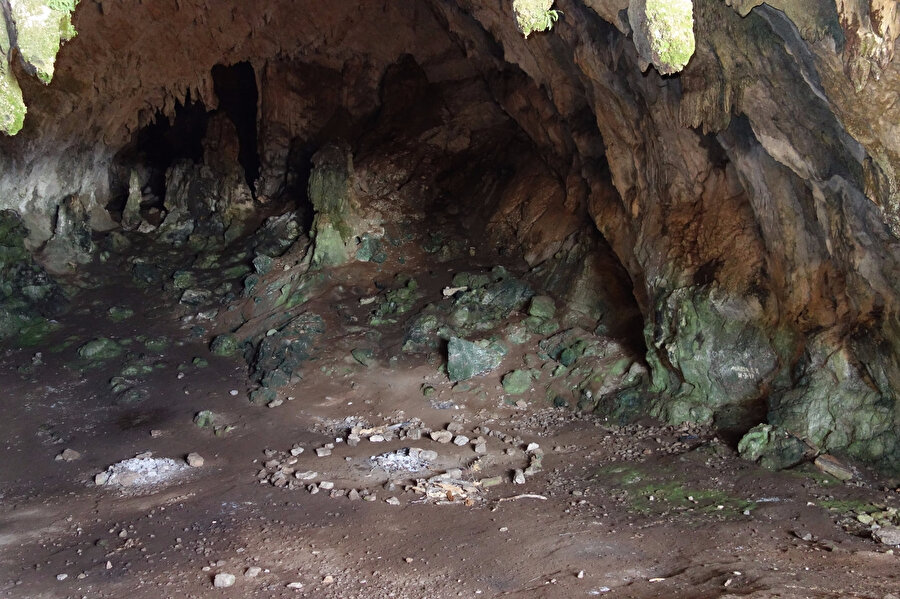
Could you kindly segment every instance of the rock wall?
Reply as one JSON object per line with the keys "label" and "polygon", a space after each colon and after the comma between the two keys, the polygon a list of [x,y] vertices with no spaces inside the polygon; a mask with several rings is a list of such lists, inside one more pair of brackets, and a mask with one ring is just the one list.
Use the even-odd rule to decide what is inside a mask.
{"label": "rock wall", "polygon": [[[159,114],[170,119],[188,98],[216,108],[212,66],[251,62],[260,92],[258,200],[305,190],[303,165],[323,143],[376,123],[403,122],[410,137],[446,156],[467,157],[465,172],[475,178],[472,160],[493,150],[479,139],[500,123],[512,120],[523,139],[499,153],[516,175],[483,169],[482,193],[493,200],[486,215],[475,201],[459,218],[482,222],[492,236],[516,246],[534,266],[557,254],[588,214],[627,272],[642,312],[654,414],[672,420],[710,420],[739,433],[767,419],[822,447],[889,466],[900,464],[900,390],[897,235],[900,229],[900,61],[893,59],[900,25],[896,2],[760,2],[694,0],[694,54],[680,74],[660,75],[678,68],[642,42],[649,3],[620,0],[559,0],[554,6],[562,15],[547,32],[521,35],[511,3],[462,0],[317,4],[274,0],[260,4],[195,0],[105,3],[83,1],[74,16],[80,36],[62,48],[51,86],[24,79],[23,91],[29,111],[22,134],[0,140],[0,208],[14,208],[27,221],[32,248],[53,237],[62,200],[74,195],[102,223],[102,206],[128,185],[113,169],[116,154]],[[394,147],[404,168],[381,168],[390,160],[354,163],[363,194],[386,202],[411,201],[410,174],[425,169],[414,146]],[[478,86],[478,92],[456,94],[460,105],[442,106],[404,122],[412,98],[421,105],[431,101],[422,79],[436,87]],[[399,76],[394,98],[384,96],[386,76],[410,54],[422,74]],[[386,126],[358,141],[364,146],[397,133]],[[508,159],[510,147],[525,148],[517,160]],[[446,189],[462,186],[450,177]]]}

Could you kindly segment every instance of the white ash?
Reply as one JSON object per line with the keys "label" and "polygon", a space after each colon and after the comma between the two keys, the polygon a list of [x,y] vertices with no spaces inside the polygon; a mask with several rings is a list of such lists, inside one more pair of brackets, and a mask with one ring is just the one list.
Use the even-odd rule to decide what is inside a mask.
{"label": "white ash", "polygon": [[97,475],[96,480],[97,484],[103,484],[109,486],[132,487],[139,487],[155,485],[177,477],[190,467],[185,463],[166,458],[141,457],[124,460],[112,465],[105,471]]}

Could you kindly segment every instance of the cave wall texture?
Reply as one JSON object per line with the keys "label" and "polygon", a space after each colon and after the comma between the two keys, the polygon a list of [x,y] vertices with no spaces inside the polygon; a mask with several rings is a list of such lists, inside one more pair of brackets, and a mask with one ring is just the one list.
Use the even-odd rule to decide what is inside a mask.
{"label": "cave wall texture", "polygon": [[13,62],[29,110],[21,134],[0,139],[0,207],[16,210],[27,224],[34,251],[61,234],[60,207],[77,200],[97,230],[114,227],[103,206],[128,191],[128,169],[121,163],[137,133],[160,115],[174,119],[178,106],[198,100],[210,111],[217,106],[212,67],[249,62],[259,87],[257,197],[275,197],[284,189],[293,142],[321,143],[343,123],[359,123],[388,104],[381,93],[384,74],[409,54],[432,85],[479,87],[459,105],[443,107],[454,133],[432,142],[446,152],[474,152],[481,134],[505,119],[514,123],[535,148],[497,210],[535,212],[523,229],[512,232],[533,265],[548,259],[574,229],[577,214],[589,217],[627,271],[643,318],[653,415],[673,421],[700,420],[743,431],[757,422],[777,423],[821,448],[891,467],[900,463],[900,270],[900,60],[894,59],[900,27],[900,10],[892,0],[746,0],[695,0],[693,4],[695,51],[685,68],[676,74],[646,42],[646,0],[560,0],[553,6],[563,13],[550,31],[525,37],[518,31],[511,2],[466,0],[367,1],[363,2],[158,0],[151,2],[82,0],[73,18],[79,36],[61,47],[52,83],[47,87]]}

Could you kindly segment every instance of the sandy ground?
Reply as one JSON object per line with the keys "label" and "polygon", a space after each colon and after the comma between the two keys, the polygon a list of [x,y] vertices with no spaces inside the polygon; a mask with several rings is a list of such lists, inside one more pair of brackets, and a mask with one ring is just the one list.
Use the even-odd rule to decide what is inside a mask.
{"label": "sandy ground", "polygon": [[[65,325],[40,347],[6,349],[0,366],[3,454],[0,464],[0,596],[12,598],[307,597],[323,598],[572,597],[858,597],[885,599],[900,596],[900,555],[847,523],[845,516],[855,505],[900,505],[898,494],[864,471],[854,483],[838,483],[810,467],[774,474],[738,459],[732,448],[701,427],[668,427],[649,422],[623,428],[546,405],[536,392],[509,400],[499,386],[501,374],[521,365],[522,350],[509,354],[500,368],[475,380],[469,391],[459,391],[425,358],[403,357],[390,364],[395,339],[389,333],[370,368],[355,362],[348,353],[359,343],[359,330],[341,324],[340,306],[355,305],[353,271],[308,307],[326,316],[329,325],[300,381],[284,390],[284,404],[274,408],[249,405],[247,367],[241,359],[210,356],[205,338],[191,338],[176,301],[117,282],[81,292]],[[121,365],[121,358],[87,370],[75,364],[75,350],[84,340],[103,335],[123,339],[149,333],[171,341],[141,385],[148,395],[138,404],[116,405],[107,383]],[[189,452],[201,454],[205,463],[150,486],[97,486],[93,478],[111,465],[146,452],[181,463]],[[353,422],[372,428],[412,422],[417,428],[454,429],[472,440],[484,435],[487,454],[476,454],[471,442],[461,446],[397,437],[404,428],[386,429],[389,441],[346,443]],[[371,463],[370,457],[411,447],[438,452],[426,471],[389,473]],[[468,487],[449,485],[430,498],[406,487],[453,468]],[[542,467],[522,484],[511,483],[512,474],[543,453]],[[104,310],[114,303],[133,307],[135,316],[120,323],[111,323]],[[220,434],[192,422],[201,409],[215,413]],[[271,485],[271,474],[284,469],[291,488]],[[234,574],[233,587],[214,588],[216,574]],[[54,460],[67,447],[81,454],[73,461]],[[333,442],[332,455],[318,458],[315,450]],[[494,487],[478,483],[497,475],[504,481]],[[205,369],[190,364],[198,356],[210,361]],[[423,397],[422,385],[434,386],[434,396]]]}

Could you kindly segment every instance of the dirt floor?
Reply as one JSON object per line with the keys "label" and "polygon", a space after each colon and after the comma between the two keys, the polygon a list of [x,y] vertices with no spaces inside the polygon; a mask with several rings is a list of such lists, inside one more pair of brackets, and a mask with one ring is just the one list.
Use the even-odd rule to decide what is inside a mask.
{"label": "dirt floor", "polygon": [[[857,597],[884,599],[900,597],[900,551],[873,540],[858,516],[900,505],[900,496],[867,472],[843,484],[808,466],[775,474],[739,459],[733,448],[705,428],[647,422],[621,427],[566,408],[551,408],[537,389],[512,398],[504,394],[500,376],[521,365],[526,348],[512,350],[497,369],[454,388],[433,358],[397,353],[400,332],[387,330],[367,366],[350,356],[367,332],[359,323],[372,308],[358,302],[375,291],[368,265],[343,268],[304,309],[323,315],[328,325],[301,377],[279,391],[280,406],[250,405],[247,365],[242,358],[211,356],[208,346],[216,321],[198,331],[196,311],[179,304],[175,295],[137,288],[126,273],[104,266],[106,284],[95,288],[83,284],[61,326],[36,347],[5,349],[0,367],[3,453],[0,463],[0,596],[12,598],[307,597],[323,598],[568,597]],[[87,364],[75,351],[87,340],[99,337],[124,340],[145,368],[131,395],[113,393],[109,381],[123,369],[125,355]],[[145,470],[99,484],[110,466],[139,455]],[[448,284],[454,266],[444,264],[423,287],[423,303]],[[109,306],[129,307],[133,316],[110,319]],[[195,451],[204,465],[188,468],[184,458]],[[66,448],[80,453],[74,460],[56,459]],[[432,440],[449,427],[449,444]]]}

